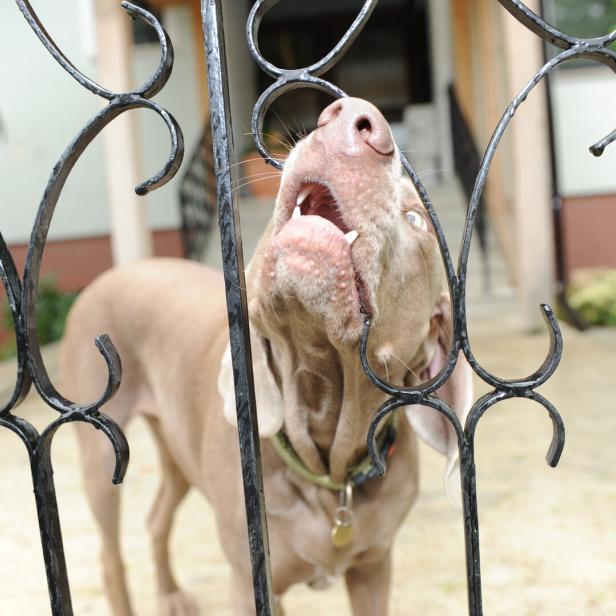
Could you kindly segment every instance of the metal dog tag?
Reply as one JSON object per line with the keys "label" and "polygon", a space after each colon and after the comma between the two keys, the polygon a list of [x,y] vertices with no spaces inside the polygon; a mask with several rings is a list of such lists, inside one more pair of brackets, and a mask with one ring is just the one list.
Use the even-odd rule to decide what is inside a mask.
{"label": "metal dog tag", "polygon": [[334,520],[334,526],[332,529],[332,542],[336,548],[342,548],[349,544],[353,539],[353,516],[351,508],[352,506],[352,485],[347,483],[345,489],[341,493],[341,498],[340,507],[336,509]]}
{"label": "metal dog tag", "polygon": [[336,548],[342,548],[349,544],[353,539],[352,513],[346,508],[340,508],[336,510],[334,522],[334,526],[332,530],[332,542]]}

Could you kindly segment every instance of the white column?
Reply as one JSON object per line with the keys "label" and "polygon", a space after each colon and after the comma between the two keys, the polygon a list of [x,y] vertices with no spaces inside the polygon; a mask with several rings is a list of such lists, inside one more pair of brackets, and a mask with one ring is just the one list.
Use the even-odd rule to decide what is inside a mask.
{"label": "white column", "polygon": [[[513,174],[512,198],[516,224],[516,250],[518,262],[518,287],[522,324],[525,329],[531,331],[543,327],[539,307],[541,303],[552,302],[554,295],[554,247],[551,214],[551,190],[547,108],[544,85],[539,85],[522,105],[509,127],[512,146],[511,155]],[[531,33],[507,12],[502,10],[505,56],[508,81],[508,95],[512,100],[524,85],[543,64],[541,38]],[[537,0],[526,2],[530,9],[539,12]]]}
{"label": "white column", "polygon": [[79,0],[78,4],[80,19],[80,29],[84,53],[88,61],[92,61],[96,58],[97,48],[96,15],[96,0]]}
{"label": "white column", "polygon": [[453,78],[452,36],[450,0],[431,0],[428,4],[430,40],[430,48],[432,63],[432,82],[437,118],[439,153],[443,177],[454,175],[454,168],[448,94],[447,89]]}
{"label": "white column", "polygon": [[[103,131],[104,156],[110,209],[112,251],[114,264],[127,263],[152,255],[152,238],[148,228],[145,198],[136,196],[134,187],[145,179],[141,169],[135,112],[127,112],[111,122]],[[132,39],[130,18],[115,0],[97,0],[96,8],[98,49],[98,82],[106,88],[119,92],[128,92],[133,87],[132,74]]]}

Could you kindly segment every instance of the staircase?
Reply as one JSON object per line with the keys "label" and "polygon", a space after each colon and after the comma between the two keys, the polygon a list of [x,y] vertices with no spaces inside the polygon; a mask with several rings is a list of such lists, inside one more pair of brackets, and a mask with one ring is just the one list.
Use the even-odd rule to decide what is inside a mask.
{"label": "staircase", "polygon": [[[467,271],[466,303],[469,321],[497,316],[502,312],[509,312],[515,309],[516,300],[515,291],[511,283],[506,262],[489,225],[485,225],[485,258],[481,251],[476,229],[472,239]],[[466,214],[466,205],[462,189],[457,179],[453,178],[426,187],[427,189],[446,237],[456,271]]]}
{"label": "staircase", "polygon": [[185,257],[197,261],[203,261],[205,256],[209,249],[210,239],[217,215],[216,183],[213,156],[212,136],[210,123],[206,122],[198,141],[184,167],[184,171],[179,184],[178,196],[180,209],[182,241]]}

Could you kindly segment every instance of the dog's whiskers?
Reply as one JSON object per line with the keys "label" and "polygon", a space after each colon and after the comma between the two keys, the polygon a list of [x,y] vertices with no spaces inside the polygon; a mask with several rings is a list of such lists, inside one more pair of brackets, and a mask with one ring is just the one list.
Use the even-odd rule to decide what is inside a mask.
{"label": "dog's whiskers", "polygon": [[270,303],[272,311],[279,323],[281,320],[275,309],[273,298],[270,299],[271,305]]}
{"label": "dog's whiskers", "polygon": [[[289,152],[293,149],[297,142],[290,136],[291,143],[281,138],[278,134],[274,133],[261,133],[262,136],[267,138],[271,142],[284,148]],[[250,131],[245,133],[245,135],[250,136],[254,138],[259,134]]]}
{"label": "dog's whiskers", "polygon": [[393,251],[394,249],[394,245],[390,235],[388,231],[384,229],[384,233],[388,240],[392,249]]}
{"label": "dog's whiskers", "polygon": [[[265,161],[265,158],[260,155],[253,157],[244,159],[230,165],[229,168],[231,168],[239,166],[247,162],[257,161],[258,160]],[[274,170],[272,167],[272,171]]]}
{"label": "dog's whiskers", "polygon": [[246,182],[241,183],[231,189],[233,193],[249,185],[254,184],[261,181],[273,178],[280,177],[279,172],[274,174],[268,175]]}
{"label": "dog's whiskers", "polygon": [[247,292],[247,289],[238,284],[231,282],[232,285],[236,288],[242,291]]}
{"label": "dog's whiskers", "polygon": [[293,146],[297,143],[288,127],[284,121],[276,111],[272,108],[270,108],[270,110],[278,119],[282,125],[283,129],[286,131]]}
{"label": "dog's whiskers", "polygon": [[420,258],[420,262],[423,269],[422,273],[425,277],[428,271],[428,265],[426,261],[425,254],[424,256],[423,250],[419,249],[418,252]]}
{"label": "dog's whiskers", "polygon": [[281,172],[271,171],[259,172],[245,176],[238,181],[240,182],[250,180],[255,178],[259,178],[265,176],[277,175],[281,175]]}
{"label": "dog's whiskers", "polygon": [[398,356],[392,351],[394,350],[390,350],[390,352],[391,356],[398,360],[419,382],[420,378],[415,371]]}

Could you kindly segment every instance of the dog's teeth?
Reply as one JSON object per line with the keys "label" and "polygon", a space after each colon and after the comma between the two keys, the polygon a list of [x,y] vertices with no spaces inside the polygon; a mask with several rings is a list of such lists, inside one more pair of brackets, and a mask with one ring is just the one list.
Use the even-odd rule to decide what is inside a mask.
{"label": "dog's teeth", "polygon": [[306,198],[310,193],[312,189],[311,187],[307,187],[300,191],[300,192],[297,198],[296,203],[297,206],[301,205]]}
{"label": "dog's teeth", "polygon": [[352,245],[355,240],[356,240],[358,236],[358,232],[355,230],[353,230],[345,234],[345,238],[350,246],[351,245]]}
{"label": "dog's teeth", "polygon": [[299,206],[296,206],[293,211],[292,215],[292,219],[295,219],[300,217],[301,215],[301,211]]}

